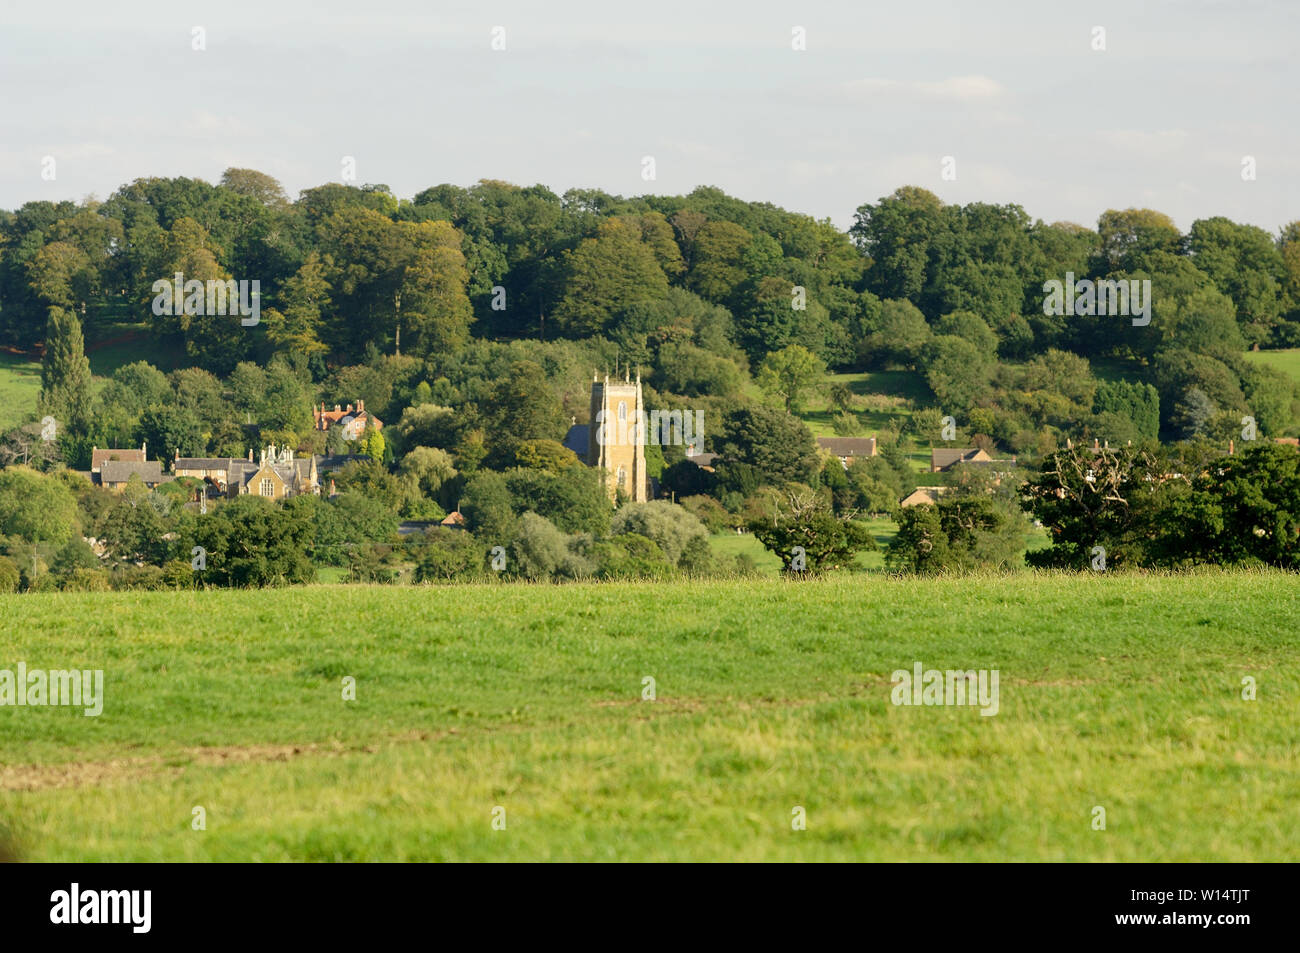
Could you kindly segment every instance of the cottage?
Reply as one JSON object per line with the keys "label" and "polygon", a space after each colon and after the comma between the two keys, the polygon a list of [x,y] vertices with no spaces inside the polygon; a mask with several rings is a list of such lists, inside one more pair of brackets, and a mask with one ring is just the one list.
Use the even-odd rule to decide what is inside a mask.
{"label": "cottage", "polygon": [[117,491],[124,489],[133,476],[138,476],[143,484],[151,489],[174,478],[163,473],[160,461],[147,461],[147,447],[143,443],[139,450],[92,447],[91,470],[86,474],[93,484]]}
{"label": "cottage", "polygon": [[939,498],[950,491],[951,487],[939,486],[930,486],[926,487],[918,487],[900,502],[900,507],[907,507],[937,503]]}
{"label": "cottage", "polygon": [[92,470],[92,480],[105,488],[117,491],[124,490],[133,476],[138,476],[145,487],[152,489],[163,483],[169,482],[174,478],[162,472],[161,462],[157,461],[127,461],[109,460],[103,462],[98,475]]}
{"label": "cottage", "polygon": [[147,458],[146,453],[147,445],[143,443],[139,450],[129,449],[115,449],[92,447],[91,474],[100,474],[104,463],[114,461],[144,463]]}
{"label": "cottage", "polygon": [[816,439],[818,448],[829,453],[839,459],[843,467],[847,469],[854,459],[874,457],[877,453],[877,440],[875,436],[868,438],[821,437]]}
{"label": "cottage", "polygon": [[382,430],[384,425],[381,420],[365,410],[364,400],[358,399],[355,406],[349,403],[345,409],[336,404],[332,411],[326,410],[326,406],[323,402],[319,408],[312,407],[315,430],[326,432],[336,427],[342,428],[342,433],[345,440],[354,441],[360,438],[369,424],[376,430]]}
{"label": "cottage", "polygon": [[989,464],[993,462],[993,458],[983,449],[975,448],[932,448],[930,472],[934,473],[947,471],[957,464]]}

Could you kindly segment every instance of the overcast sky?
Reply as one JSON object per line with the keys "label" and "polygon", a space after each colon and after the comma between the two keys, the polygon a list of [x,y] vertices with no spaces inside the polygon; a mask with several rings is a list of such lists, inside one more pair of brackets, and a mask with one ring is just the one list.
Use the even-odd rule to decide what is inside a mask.
{"label": "overcast sky", "polygon": [[[597,187],[622,195],[683,193],[702,183],[849,226],[855,207],[913,183],[954,202],[1020,203],[1032,217],[1094,225],[1103,209],[1145,205],[1169,213],[1184,231],[1197,218],[1221,215],[1275,230],[1300,215],[1299,3],[1294,0],[1129,0],[1118,2],[875,0],[707,0],[459,2],[389,0],[82,2],[3,0],[0,20],[0,207],[12,209],[31,199],[102,198],[135,177],[184,175],[216,182],[227,166],[254,167],[278,178],[289,193],[343,178],[342,157],[355,157],[357,182],[384,182],[403,198],[434,184],[493,178],[553,188]],[[1241,178],[1245,155],[1256,159],[1256,181]],[[655,182],[641,179],[645,155],[655,157]],[[941,178],[944,156],[955,158],[956,181]],[[806,30],[806,51],[792,50],[794,27]],[[54,182],[40,175],[46,155],[56,159]],[[493,28],[504,27],[505,50],[492,50]],[[1094,27],[1104,27],[1106,50],[1094,51]],[[204,29],[206,50],[193,50],[195,27]]]}

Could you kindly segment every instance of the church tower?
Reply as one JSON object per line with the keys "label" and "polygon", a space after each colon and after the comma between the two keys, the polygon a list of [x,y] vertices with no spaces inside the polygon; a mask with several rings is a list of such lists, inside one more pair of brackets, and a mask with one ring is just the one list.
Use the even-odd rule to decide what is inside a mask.
{"label": "church tower", "polygon": [[649,499],[649,482],[646,471],[644,450],[646,419],[642,398],[642,389],[639,374],[634,383],[626,373],[624,382],[611,381],[607,373],[602,381],[593,375],[591,398],[591,416],[586,463],[604,470],[607,491],[612,499],[620,490],[626,500],[643,503]]}

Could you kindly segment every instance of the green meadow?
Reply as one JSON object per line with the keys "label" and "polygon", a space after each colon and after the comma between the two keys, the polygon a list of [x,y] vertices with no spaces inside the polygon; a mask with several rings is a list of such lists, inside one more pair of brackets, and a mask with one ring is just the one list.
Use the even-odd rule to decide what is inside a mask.
{"label": "green meadow", "polygon": [[40,362],[22,354],[0,351],[0,432],[4,432],[29,421],[35,413],[41,382],[41,367]]}
{"label": "green meadow", "polygon": [[[450,587],[317,586],[271,591],[64,593],[0,596],[0,668],[103,668],[105,707],[99,718],[66,708],[0,707],[0,822],[9,854],[36,861],[624,860],[1153,861],[1300,860],[1300,757],[1296,742],[1300,679],[1300,603],[1295,576],[1274,572],[1112,576],[1028,573],[919,580],[864,573],[804,583],[746,579],[661,584],[485,585]],[[926,668],[999,670],[999,710],[892,705],[890,673],[921,662]],[[1255,679],[1257,698],[1242,699],[1245,678]],[[355,679],[355,700],[344,700],[345,679]],[[791,827],[799,807],[807,829]],[[201,806],[207,829],[193,829]]]}
{"label": "green meadow", "polygon": [[1255,363],[1275,368],[1290,376],[1294,380],[1300,383],[1300,348],[1252,351],[1246,352],[1246,359]]}

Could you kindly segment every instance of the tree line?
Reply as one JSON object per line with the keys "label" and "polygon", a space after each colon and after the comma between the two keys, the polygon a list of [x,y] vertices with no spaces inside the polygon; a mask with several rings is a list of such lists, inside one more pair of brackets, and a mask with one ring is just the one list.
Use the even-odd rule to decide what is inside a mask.
{"label": "tree line", "polygon": [[[350,566],[359,558],[326,523],[343,518],[347,543],[380,560],[366,572],[389,575],[420,560],[380,532],[396,520],[435,520],[462,511],[468,535],[428,534],[440,546],[515,547],[517,568],[534,552],[554,577],[597,575],[614,537],[600,487],[562,440],[571,422],[587,423],[591,372],[641,372],[648,407],[703,412],[712,468],[700,468],[677,446],[647,447],[647,467],[665,494],[707,531],[755,530],[786,558],[809,523],[823,527],[813,567],[839,565],[869,541],[850,524],[869,514],[903,520],[893,566],[951,565],[1004,565],[1017,559],[1028,523],[1016,490],[1070,445],[1193,447],[1208,461],[1230,441],[1297,434],[1300,393],[1290,377],[1250,358],[1249,349],[1300,345],[1300,222],[1275,235],[1219,217],[1196,221],[1185,235],[1153,209],[1106,210],[1094,227],[1034,220],[1018,205],[950,204],[912,186],[859,207],[851,229],[703,186],[684,196],[632,196],[484,181],[467,188],[443,184],[402,199],[382,185],[323,184],[290,201],[277,181],[255,170],[229,169],[216,186],[196,179],[137,179],[101,202],[32,202],[0,216],[0,345],[43,357],[37,414],[0,440],[0,466],[86,470],[91,447],[149,446],[151,457],[236,456],[270,443],[304,452],[364,454],[336,477],[339,495],[308,521],[315,564]],[[1045,283],[1065,278],[1151,282],[1151,322],[1044,309]],[[249,328],[236,318],[153,310],[156,282],[258,280],[261,321]],[[1018,456],[1022,473],[996,482],[968,467],[933,477],[951,490],[938,505],[900,513],[897,503],[920,482],[915,454],[944,444]],[[388,425],[351,445],[313,425],[311,407],[361,401]],[[837,435],[877,434],[879,454],[844,467],[818,451],[807,422],[813,402]],[[94,380],[87,348],[123,341],[143,357]],[[121,562],[161,567],[184,556],[178,542],[168,554],[115,545]],[[156,515],[185,512],[181,483],[146,495]],[[1164,565],[1169,555],[1126,556],[1130,543],[1110,541],[1113,565]],[[653,563],[680,572],[683,549],[646,534],[660,549]],[[20,573],[34,540],[1,527]],[[540,518],[565,538],[562,546],[517,541],[523,525],[540,541]],[[104,514],[82,502],[78,526],[102,534]],[[925,560],[904,551],[907,538],[931,547]],[[74,499],[87,500],[86,488],[61,475]],[[187,540],[185,526],[166,525],[162,535]],[[41,417],[55,421],[57,438],[45,440]]]}

